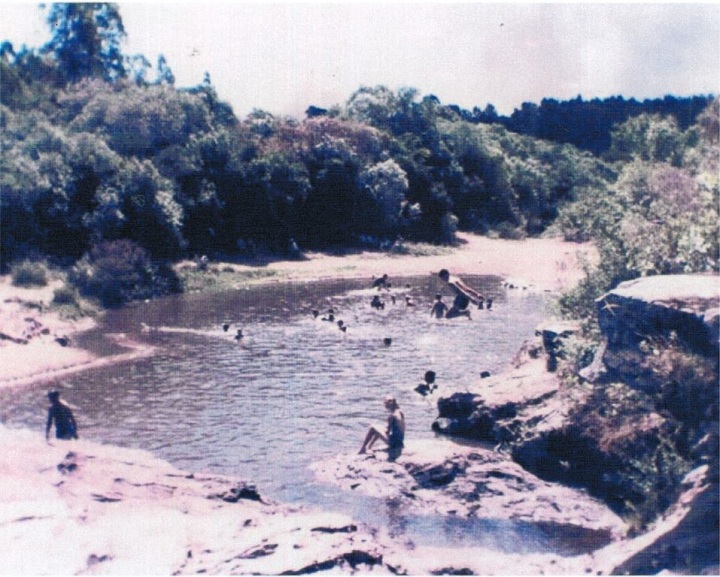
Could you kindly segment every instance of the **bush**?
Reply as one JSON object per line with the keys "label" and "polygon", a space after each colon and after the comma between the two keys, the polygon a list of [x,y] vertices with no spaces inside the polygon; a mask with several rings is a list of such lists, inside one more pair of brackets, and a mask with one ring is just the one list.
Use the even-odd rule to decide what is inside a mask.
{"label": "bush", "polygon": [[77,291],[71,287],[64,286],[54,290],[52,303],[56,305],[78,305],[78,298]]}
{"label": "bush", "polygon": [[622,383],[611,383],[604,385],[596,385],[584,401],[570,410],[567,423],[551,447],[556,457],[568,463],[574,480],[588,487],[591,493],[605,499],[616,511],[638,528],[642,528],[665,510],[677,497],[683,477],[693,465],[685,457],[680,446],[684,444],[676,421],[656,411],[657,400],[655,396],[631,389]]}
{"label": "bush", "polygon": [[565,384],[570,386],[577,384],[579,371],[590,365],[593,361],[598,349],[598,344],[596,340],[583,337],[577,335],[573,335],[566,339],[563,339],[560,357],[561,361],[557,372]]}
{"label": "bush", "polygon": [[516,227],[511,224],[507,222],[502,222],[497,225],[496,230],[499,238],[507,240],[521,240],[526,238],[527,234],[522,228]]}
{"label": "bush", "polygon": [[127,239],[113,241],[105,241],[98,244],[75,265],[71,271],[69,278],[82,294],[99,299],[104,307],[117,307],[133,300],[146,299],[178,290],[179,282],[168,266],[160,268],[154,265],[143,248]]}
{"label": "bush", "polygon": [[[697,433],[702,423],[712,421],[718,421],[718,396],[719,360],[716,356],[706,357],[693,353],[678,343],[677,336],[673,332],[668,340],[644,341],[641,346],[647,354],[645,361],[646,367],[651,370],[657,384],[655,388],[659,394],[658,404],[659,408],[666,410],[688,430]],[[687,439],[690,444],[698,439]]]}
{"label": "bush", "polygon": [[48,282],[48,272],[47,268],[43,263],[30,261],[25,261],[11,267],[12,285],[21,287],[46,286]]}
{"label": "bush", "polygon": [[405,255],[416,256],[436,256],[448,254],[452,251],[447,246],[439,245],[435,245],[427,243],[400,241],[395,241],[389,249],[390,255],[407,256]]}

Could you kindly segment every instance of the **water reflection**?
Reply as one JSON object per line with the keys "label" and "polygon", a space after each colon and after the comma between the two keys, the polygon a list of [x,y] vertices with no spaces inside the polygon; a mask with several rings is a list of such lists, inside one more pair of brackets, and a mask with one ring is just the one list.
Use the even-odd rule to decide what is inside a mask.
{"label": "water reflection", "polygon": [[[82,341],[104,354],[118,349],[103,333],[122,333],[156,347],[156,356],[76,374],[63,380],[64,397],[76,406],[81,437],[110,444],[147,449],[185,470],[222,473],[252,480],[263,494],[282,501],[304,503],[347,512],[363,520],[381,520],[393,533],[421,540],[456,542],[460,520],[416,519],[383,502],[317,485],[307,466],[314,461],[357,450],[369,425],[384,419],[383,396],[394,395],[406,413],[407,439],[433,438],[430,425],[436,414],[437,398],[478,382],[481,371],[499,372],[545,315],[543,294],[504,290],[496,277],[467,277],[469,282],[495,300],[492,311],[473,311],[473,319],[437,320],[429,316],[435,293],[445,291],[434,276],[393,280],[394,286],[410,286],[398,292],[395,305],[384,295],[385,309],[370,307],[373,292],[362,281],[332,281],[309,284],[289,283],[210,294],[182,295],[110,312],[99,330],[84,336]],[[6,424],[43,430],[46,385],[0,392],[1,417]],[[429,368],[436,372],[437,392],[425,398],[413,391]],[[346,332],[312,314],[314,308],[324,315],[329,308],[348,327]],[[404,297],[407,293],[417,306],[407,308]],[[235,329],[243,328],[243,340],[234,340]],[[496,529],[481,524],[483,535]],[[393,338],[389,347],[382,341]]]}

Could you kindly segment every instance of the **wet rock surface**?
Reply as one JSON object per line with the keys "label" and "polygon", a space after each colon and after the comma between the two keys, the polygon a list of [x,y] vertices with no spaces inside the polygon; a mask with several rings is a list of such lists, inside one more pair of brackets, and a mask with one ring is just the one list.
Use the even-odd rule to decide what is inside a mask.
{"label": "wet rock surface", "polygon": [[717,464],[711,466],[703,465],[688,473],[684,480],[681,498],[644,533],[633,539],[621,540],[593,553],[588,561],[596,570],[605,574],[633,574],[642,575],[657,574],[663,571],[673,574],[695,574],[716,575],[720,573],[720,550],[718,546],[717,517],[720,505],[719,501]]}
{"label": "wet rock surface", "polygon": [[559,527],[567,526],[595,533],[596,543],[603,544],[624,534],[625,524],[606,505],[581,490],[543,481],[503,455],[486,448],[464,446],[443,440],[409,443],[402,455],[394,462],[388,462],[384,451],[370,455],[349,455],[314,464],[314,469],[319,480],[338,485],[349,491],[359,491],[373,497],[391,499],[406,512],[422,515],[443,515],[505,520]]}
{"label": "wet rock surface", "polygon": [[[509,449],[513,461],[547,481],[559,481],[587,487],[619,507],[656,499],[663,514],[647,527],[594,553],[585,572],[651,574],[662,571],[717,574],[718,567],[718,435],[716,378],[700,383],[697,379],[685,394],[708,400],[706,411],[698,399],[694,405],[678,393],[692,375],[712,374],[701,361],[685,360],[688,371],[670,376],[681,379],[676,384],[654,370],[647,358],[670,346],[701,359],[717,360],[720,287],[717,276],[692,275],[643,278],[623,283],[598,300],[600,324],[604,338],[593,363],[579,374],[592,385],[562,387],[551,372],[537,371],[538,361],[554,372],[563,342],[575,329],[571,326],[549,324],[537,332],[538,341],[527,344],[515,369],[481,383],[471,392],[458,392],[438,402],[439,416],[432,427],[441,434],[486,441],[502,451]],[[687,436],[689,448],[676,448],[694,469],[677,489],[671,473],[662,470],[677,465],[671,452],[661,454],[655,449],[684,429],[696,432]],[[599,446],[590,431],[571,419],[570,413],[586,401],[584,424],[616,422],[617,430],[598,430],[593,434],[604,437]],[[636,396],[648,405],[645,409],[627,407],[627,418],[614,414],[619,398]],[[693,410],[699,415],[698,419],[678,420]],[[633,469],[633,458],[641,468],[656,463],[645,472]],[[637,491],[662,491],[665,482],[665,493],[651,494]]]}

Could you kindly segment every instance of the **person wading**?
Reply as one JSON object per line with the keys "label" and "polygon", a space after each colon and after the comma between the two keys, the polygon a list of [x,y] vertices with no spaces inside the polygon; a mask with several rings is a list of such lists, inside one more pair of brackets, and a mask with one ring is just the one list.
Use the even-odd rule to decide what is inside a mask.
{"label": "person wading", "polygon": [[53,390],[48,393],[48,398],[51,404],[48,409],[48,413],[45,436],[49,441],[49,433],[54,422],[56,433],[56,438],[63,440],[78,439],[77,424],[71,409],[65,402],[60,399],[60,394],[58,390]]}

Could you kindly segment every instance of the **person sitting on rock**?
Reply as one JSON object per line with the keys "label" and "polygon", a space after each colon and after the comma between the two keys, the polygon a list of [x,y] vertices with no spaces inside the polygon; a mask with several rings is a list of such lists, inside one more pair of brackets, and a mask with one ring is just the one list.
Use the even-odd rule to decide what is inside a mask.
{"label": "person sitting on rock", "polygon": [[400,454],[404,446],[404,439],[406,426],[404,415],[394,397],[389,396],[384,399],[385,407],[389,414],[385,431],[378,425],[374,425],[370,427],[360,450],[358,454],[365,454],[379,440],[387,444],[388,448],[388,460],[395,460]]}
{"label": "person sitting on rock", "polygon": [[453,304],[446,314],[446,318],[449,319],[461,316],[466,316],[469,320],[471,317],[468,307],[471,302],[478,306],[484,299],[483,295],[473,289],[457,277],[451,276],[447,269],[443,269],[437,274],[440,279],[446,282],[455,295],[456,295]]}
{"label": "person sitting on rock", "polygon": [[77,428],[77,424],[71,409],[64,401],[60,400],[60,394],[58,390],[53,390],[48,393],[48,398],[51,403],[48,413],[45,436],[47,441],[49,438],[49,433],[54,421],[56,432],[56,438],[63,440],[78,439]]}

